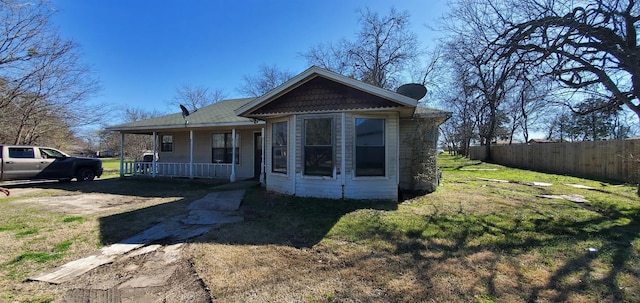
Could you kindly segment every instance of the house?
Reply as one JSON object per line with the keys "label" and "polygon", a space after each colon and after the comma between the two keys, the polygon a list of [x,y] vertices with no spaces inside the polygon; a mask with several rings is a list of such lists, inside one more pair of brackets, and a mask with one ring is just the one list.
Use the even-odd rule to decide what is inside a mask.
{"label": "house", "polygon": [[126,140],[126,134],[148,134],[153,136],[158,158],[149,163],[130,163],[121,158],[121,174],[207,178],[229,178],[232,182],[242,179],[257,178],[268,190],[293,195],[332,198],[373,199],[398,199],[399,189],[411,191],[430,192],[436,190],[439,180],[436,158],[438,126],[450,117],[451,113],[419,106],[417,100],[398,93],[370,85],[314,66],[260,97],[220,101],[191,113],[185,112],[114,126],[107,128],[121,133],[121,140]]}

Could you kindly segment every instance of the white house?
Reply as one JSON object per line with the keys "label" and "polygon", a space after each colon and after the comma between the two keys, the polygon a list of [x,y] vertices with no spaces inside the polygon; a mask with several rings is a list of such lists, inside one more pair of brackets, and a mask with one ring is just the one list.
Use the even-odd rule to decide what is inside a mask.
{"label": "white house", "polygon": [[450,113],[420,106],[416,100],[401,94],[374,86],[316,67],[311,67],[278,87],[259,97],[221,101],[184,116],[180,113],[109,127],[109,130],[121,132],[123,141],[127,134],[153,134],[158,159],[150,163],[128,163],[121,157],[121,174],[181,177],[228,178],[232,181],[253,178],[259,179],[268,190],[300,196],[358,199],[398,199],[400,190],[431,192],[437,187],[439,176],[435,160],[439,125],[450,117]]}

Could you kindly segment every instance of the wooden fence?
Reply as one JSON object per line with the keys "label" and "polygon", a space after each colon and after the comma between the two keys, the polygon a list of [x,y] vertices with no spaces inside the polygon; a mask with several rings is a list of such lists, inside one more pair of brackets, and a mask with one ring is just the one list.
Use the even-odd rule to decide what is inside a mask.
{"label": "wooden fence", "polygon": [[[590,178],[618,180],[633,183],[638,183],[640,166],[640,139],[635,139],[562,143],[539,143],[504,145],[491,145],[491,151],[493,162],[507,166],[545,172],[549,172]],[[486,160],[486,146],[477,146],[470,149],[470,159]]]}

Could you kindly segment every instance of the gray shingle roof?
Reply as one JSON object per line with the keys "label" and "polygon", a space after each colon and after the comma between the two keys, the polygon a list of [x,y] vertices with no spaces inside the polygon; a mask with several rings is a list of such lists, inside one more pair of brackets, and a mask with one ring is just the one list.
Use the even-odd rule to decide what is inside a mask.
{"label": "gray shingle roof", "polygon": [[[192,113],[184,119],[182,113],[177,113],[134,122],[107,127],[107,130],[116,131],[145,131],[159,129],[181,128],[188,127],[190,128],[231,125],[241,125],[253,123],[253,119],[237,116],[234,111],[244,105],[255,99],[253,98],[244,98],[238,99],[225,100],[203,107]],[[189,122],[185,126],[185,120]]]}

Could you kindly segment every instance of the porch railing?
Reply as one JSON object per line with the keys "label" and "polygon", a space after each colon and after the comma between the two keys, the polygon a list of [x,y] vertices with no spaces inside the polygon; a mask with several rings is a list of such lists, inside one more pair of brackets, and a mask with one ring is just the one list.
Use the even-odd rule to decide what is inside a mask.
{"label": "porch railing", "polygon": [[[190,163],[179,163],[157,162],[155,164],[155,176],[162,177],[188,177],[192,176],[195,178],[230,178],[231,172],[231,163],[193,163],[193,174],[190,173]],[[154,168],[152,162],[124,161],[124,175],[133,176],[153,176]]]}

